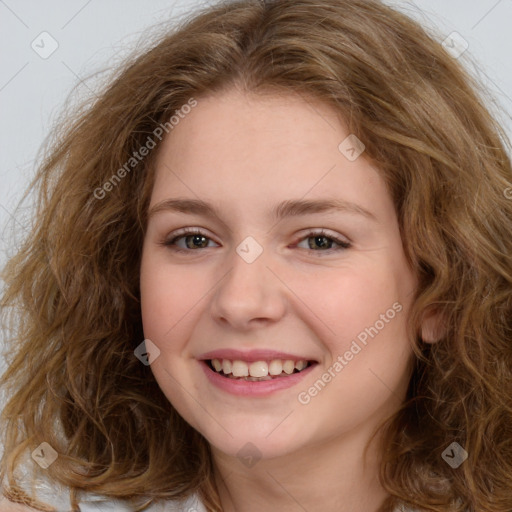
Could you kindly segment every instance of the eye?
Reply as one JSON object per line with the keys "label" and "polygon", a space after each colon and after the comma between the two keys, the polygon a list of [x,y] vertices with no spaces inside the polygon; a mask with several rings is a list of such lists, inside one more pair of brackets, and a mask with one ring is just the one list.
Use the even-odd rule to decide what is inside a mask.
{"label": "eye", "polygon": [[[351,243],[338,237],[328,233],[324,230],[318,230],[316,231],[312,231],[308,233],[302,238],[300,243],[307,242],[307,247],[301,247],[322,253],[334,251],[341,251],[351,247]],[[333,245],[337,245],[339,247],[333,247]],[[299,243],[296,247],[300,247]]]}
{"label": "eye", "polygon": [[[321,230],[311,231],[301,238],[301,242],[296,245],[298,247],[315,251],[320,257],[320,253],[329,253],[333,251],[340,251],[345,250],[351,247],[351,243],[327,232],[321,228]],[[204,249],[210,247],[209,242],[216,244],[207,234],[197,228],[188,228],[177,233],[171,238],[162,242],[162,245],[168,247],[177,252],[188,252],[198,249]],[[307,247],[300,247],[302,243],[307,243]]]}
{"label": "eye", "polygon": [[178,252],[186,252],[197,249],[203,249],[208,247],[208,241],[212,241],[205,233],[198,229],[191,228],[181,232],[172,238],[163,242],[162,245],[169,247]]}

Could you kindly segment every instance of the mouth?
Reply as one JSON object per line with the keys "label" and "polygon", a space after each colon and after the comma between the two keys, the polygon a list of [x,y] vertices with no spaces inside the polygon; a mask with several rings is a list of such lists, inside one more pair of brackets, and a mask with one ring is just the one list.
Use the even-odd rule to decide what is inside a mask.
{"label": "mouth", "polygon": [[227,379],[251,382],[256,382],[283,379],[302,372],[308,368],[318,363],[316,361],[300,359],[299,360],[281,359],[250,361],[223,359],[208,359],[204,361],[209,368],[217,374]]}

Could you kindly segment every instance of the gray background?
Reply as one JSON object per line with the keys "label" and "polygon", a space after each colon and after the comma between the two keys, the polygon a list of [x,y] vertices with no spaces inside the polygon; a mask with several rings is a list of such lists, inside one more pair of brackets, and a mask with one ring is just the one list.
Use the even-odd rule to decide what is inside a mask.
{"label": "gray background", "polygon": [[[148,28],[172,17],[181,15],[209,2],[158,0],[144,1],[136,0],[0,0],[0,113],[0,139],[2,143],[0,157],[0,268],[14,251],[26,229],[30,215],[29,200],[24,208],[17,209],[17,205],[33,173],[39,149],[73,88],[77,86],[79,92],[90,96],[99,86],[98,78],[83,80],[96,72],[110,68],[130,52],[148,41]],[[491,109],[504,125],[510,138],[512,131],[512,62],[510,56],[512,45],[512,0],[386,0],[388,4],[395,5],[434,31],[441,42],[455,30],[468,42],[469,48],[460,58],[484,84],[495,101],[488,103]],[[45,60],[31,47],[33,41],[41,46],[40,35],[45,30],[58,42],[58,49]],[[46,40],[45,49],[49,48],[50,41]],[[4,370],[0,359],[0,373]]]}

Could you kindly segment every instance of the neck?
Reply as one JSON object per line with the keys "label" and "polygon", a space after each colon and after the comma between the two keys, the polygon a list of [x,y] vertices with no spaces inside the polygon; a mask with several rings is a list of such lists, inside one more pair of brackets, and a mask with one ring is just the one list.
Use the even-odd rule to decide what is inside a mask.
{"label": "neck", "polygon": [[323,512],[377,512],[387,496],[379,481],[379,451],[377,446],[379,435],[375,437],[368,449],[366,458],[363,460],[363,453],[371,432],[360,429],[335,439],[328,439],[323,442],[301,448],[299,451],[270,459],[262,459],[250,468],[243,465],[240,460],[213,450],[217,486],[224,512],[258,512],[270,509],[286,512],[296,512],[301,509],[311,512],[319,510]]}

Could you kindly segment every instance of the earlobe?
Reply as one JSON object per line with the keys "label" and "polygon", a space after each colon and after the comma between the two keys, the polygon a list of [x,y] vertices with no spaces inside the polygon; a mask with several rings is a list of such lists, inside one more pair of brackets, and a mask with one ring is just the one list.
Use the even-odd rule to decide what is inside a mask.
{"label": "earlobe", "polygon": [[421,339],[426,343],[436,343],[446,335],[446,327],[441,312],[434,308],[428,308],[424,313],[421,328]]}

